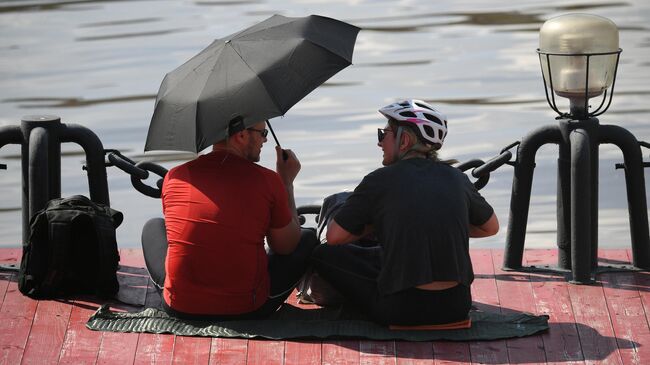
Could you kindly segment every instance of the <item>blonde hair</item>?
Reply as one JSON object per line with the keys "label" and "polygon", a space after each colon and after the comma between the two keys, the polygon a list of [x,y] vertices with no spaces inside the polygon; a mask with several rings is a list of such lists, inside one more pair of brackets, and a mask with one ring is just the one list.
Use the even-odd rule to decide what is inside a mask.
{"label": "blonde hair", "polygon": [[422,154],[428,159],[438,162],[450,165],[458,163],[458,160],[452,159],[445,160],[441,160],[438,155],[438,151],[442,146],[438,144],[431,144],[423,142],[421,137],[415,131],[413,128],[407,125],[401,124],[397,121],[393,119],[389,119],[388,122],[389,126],[395,131],[397,131],[397,128],[402,127],[402,133],[406,133],[416,142],[411,146],[410,151],[414,151]]}

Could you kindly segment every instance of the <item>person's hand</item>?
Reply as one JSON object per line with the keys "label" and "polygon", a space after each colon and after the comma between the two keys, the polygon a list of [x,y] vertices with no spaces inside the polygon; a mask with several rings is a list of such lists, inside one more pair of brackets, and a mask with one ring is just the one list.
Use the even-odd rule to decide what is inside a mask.
{"label": "person's hand", "polygon": [[[285,184],[286,186],[293,184],[294,179],[298,174],[301,168],[300,162],[292,150],[288,149],[283,150],[279,146],[275,146],[277,159],[276,164],[276,171],[280,176]],[[286,159],[284,158],[286,155]]]}

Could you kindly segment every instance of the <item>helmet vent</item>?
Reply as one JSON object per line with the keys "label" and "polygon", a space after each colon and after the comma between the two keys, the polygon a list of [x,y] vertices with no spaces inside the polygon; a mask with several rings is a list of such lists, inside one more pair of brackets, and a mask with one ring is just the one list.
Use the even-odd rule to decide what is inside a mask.
{"label": "helmet vent", "polygon": [[427,125],[423,125],[424,130],[427,136],[435,136],[435,132],[432,127]]}
{"label": "helmet vent", "polygon": [[432,108],[426,105],[419,103],[415,102],[413,103],[419,107],[433,111],[435,111]]}
{"label": "helmet vent", "polygon": [[410,117],[415,118],[418,116],[414,113],[409,111],[403,111],[405,112],[400,112],[399,114],[404,117]]}
{"label": "helmet vent", "polygon": [[426,117],[425,118],[431,121],[440,125],[443,125],[439,119],[432,115],[425,113],[422,114]]}

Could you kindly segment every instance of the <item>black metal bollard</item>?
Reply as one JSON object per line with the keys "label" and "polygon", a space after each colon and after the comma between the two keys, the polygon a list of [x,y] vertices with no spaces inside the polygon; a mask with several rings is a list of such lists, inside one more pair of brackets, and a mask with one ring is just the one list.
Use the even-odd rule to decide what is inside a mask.
{"label": "black metal bollard", "polygon": [[523,139],[518,150],[513,181],[508,231],[503,265],[505,270],[516,270],[522,268],[525,235],[529,208],[535,156],[536,152],[543,144],[554,143],[559,145],[557,196],[558,252],[558,265],[560,269],[572,271],[572,283],[587,284],[591,282],[592,273],[597,269],[598,235],[598,194],[599,144],[612,143],[622,150],[625,162],[626,183],[634,267],[650,270],[650,243],[643,162],[639,143],[630,132],[618,126],[600,125],[596,117],[584,120],[561,120],[558,126],[546,126],[532,132]]}
{"label": "black metal bollard", "polygon": [[87,128],[77,125],[70,125],[62,124],[59,117],[46,115],[24,116],[20,126],[11,126],[0,128],[0,149],[7,144],[21,144],[22,190],[22,239],[24,244],[29,239],[30,229],[29,221],[33,214],[45,207],[49,200],[61,197],[61,143],[72,142],[80,144],[86,153],[90,198],[95,202],[110,205],[103,147],[101,142],[97,136]]}
{"label": "black metal bollard", "polygon": [[522,267],[525,238],[530,201],[532,186],[533,174],[535,166],[535,156],[539,148],[546,143],[561,143],[561,138],[560,129],[556,126],[544,126],[530,133],[523,139],[517,150],[517,161],[514,169],[509,218],[503,267],[507,270],[515,270]]}
{"label": "black metal bollard", "polygon": [[600,143],[611,143],[620,148],[623,153],[625,168],[628,208],[630,223],[630,230],[632,243],[633,261],[633,266],[650,271],[650,239],[648,223],[647,203],[645,187],[644,165],[638,140],[628,131],[621,127],[613,125],[601,125]]}

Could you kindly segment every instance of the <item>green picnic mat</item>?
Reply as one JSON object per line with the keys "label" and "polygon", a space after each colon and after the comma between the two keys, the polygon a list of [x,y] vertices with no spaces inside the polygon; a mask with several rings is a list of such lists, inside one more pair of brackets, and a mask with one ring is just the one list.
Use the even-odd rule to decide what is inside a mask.
{"label": "green picnic mat", "polygon": [[427,341],[438,340],[463,341],[492,340],[528,336],[548,329],[548,315],[537,316],[525,313],[507,314],[473,311],[469,313],[473,325],[468,329],[444,330],[391,330],[387,327],[364,319],[358,319],[362,316],[342,308],[329,308],[303,309],[285,304],[271,318],[263,320],[224,321],[218,322],[181,320],[170,316],[160,309],[148,308],[140,312],[129,313],[112,311],[106,304],[101,307],[88,320],[86,327],[92,330],[118,332],[141,332],[161,334],[165,333],[186,336],[238,338],[292,339],[305,338],[345,338],[383,340]]}

